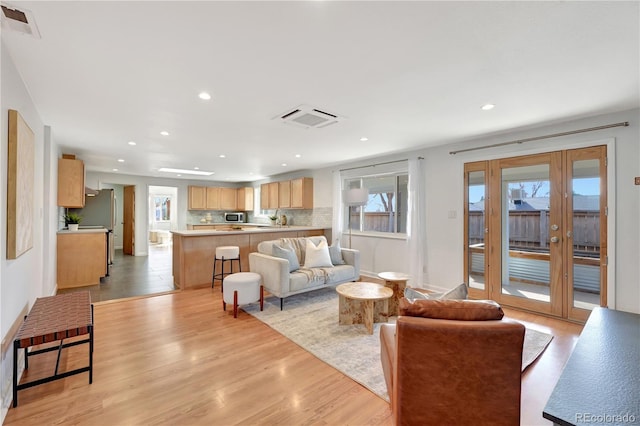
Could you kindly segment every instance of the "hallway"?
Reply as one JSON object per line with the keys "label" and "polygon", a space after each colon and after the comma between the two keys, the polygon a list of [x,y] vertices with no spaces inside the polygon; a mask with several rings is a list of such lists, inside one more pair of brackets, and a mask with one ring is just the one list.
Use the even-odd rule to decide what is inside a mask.
{"label": "hallway", "polygon": [[150,244],[148,256],[134,256],[124,255],[122,250],[116,250],[113,262],[109,269],[110,275],[101,279],[100,285],[59,290],[58,294],[80,290],[89,290],[91,294],[91,301],[96,302],[162,293],[177,290],[173,284],[172,267],[172,245]]}

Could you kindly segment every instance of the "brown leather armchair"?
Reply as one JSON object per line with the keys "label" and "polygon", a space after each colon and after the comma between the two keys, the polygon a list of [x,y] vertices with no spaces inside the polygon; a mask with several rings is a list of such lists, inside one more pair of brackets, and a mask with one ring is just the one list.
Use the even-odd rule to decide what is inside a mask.
{"label": "brown leather armchair", "polygon": [[411,301],[403,298],[400,302],[400,314],[396,324],[383,324],[380,331],[381,347],[381,359],[395,423],[402,425],[518,425],[520,421],[521,370],[522,355],[525,327],[520,323],[502,318],[503,314],[499,304],[490,301],[452,300],[421,300]]}

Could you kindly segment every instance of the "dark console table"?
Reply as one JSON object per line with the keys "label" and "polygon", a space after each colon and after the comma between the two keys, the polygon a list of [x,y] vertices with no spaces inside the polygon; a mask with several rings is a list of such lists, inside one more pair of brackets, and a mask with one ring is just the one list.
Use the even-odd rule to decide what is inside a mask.
{"label": "dark console table", "polygon": [[543,418],[553,421],[557,425],[601,425],[640,424],[640,315],[602,308],[596,308],[591,314],[565,367],[558,382],[543,411]]}

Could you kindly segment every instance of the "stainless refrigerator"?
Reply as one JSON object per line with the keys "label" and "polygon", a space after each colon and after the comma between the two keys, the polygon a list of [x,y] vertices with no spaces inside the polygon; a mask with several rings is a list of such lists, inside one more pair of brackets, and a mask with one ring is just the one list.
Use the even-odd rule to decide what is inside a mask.
{"label": "stainless refrigerator", "polygon": [[112,264],[115,250],[114,239],[114,231],[117,219],[116,200],[113,189],[103,189],[98,191],[97,195],[93,196],[85,195],[85,208],[68,210],[78,213],[82,219],[80,224],[80,228],[95,228],[102,227],[108,229],[107,240],[107,248],[108,265]]}

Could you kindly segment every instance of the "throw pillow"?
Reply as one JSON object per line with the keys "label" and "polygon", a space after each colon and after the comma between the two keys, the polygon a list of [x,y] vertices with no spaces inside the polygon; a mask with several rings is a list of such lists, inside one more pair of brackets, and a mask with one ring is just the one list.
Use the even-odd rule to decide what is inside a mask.
{"label": "throw pillow", "polygon": [[285,259],[289,261],[289,272],[297,271],[300,267],[296,254],[293,250],[289,250],[281,247],[275,244],[274,244],[272,248],[272,256],[280,258]]}
{"label": "throw pillow", "polygon": [[420,292],[410,287],[405,287],[404,293],[404,297],[408,299],[430,299],[432,298],[428,294]]}
{"label": "throw pillow", "polygon": [[462,283],[456,287],[442,294],[438,299],[467,299],[467,295],[468,293],[466,284]]}
{"label": "throw pillow", "polygon": [[320,242],[317,247],[310,239],[308,239],[305,251],[305,257],[304,268],[325,267],[333,267],[331,260],[327,243],[324,241]]}
{"label": "throw pillow", "polygon": [[328,247],[329,251],[331,262],[334,266],[339,265],[344,265],[345,263],[344,258],[343,260],[341,248],[339,242],[339,240],[335,240],[337,241],[332,245]]}
{"label": "throw pillow", "polygon": [[501,320],[504,314],[499,304],[491,300],[410,300],[402,298],[399,304],[399,315],[437,319],[472,321],[495,320]]}

